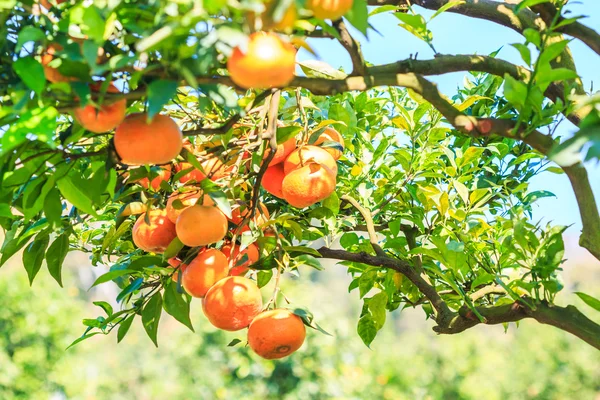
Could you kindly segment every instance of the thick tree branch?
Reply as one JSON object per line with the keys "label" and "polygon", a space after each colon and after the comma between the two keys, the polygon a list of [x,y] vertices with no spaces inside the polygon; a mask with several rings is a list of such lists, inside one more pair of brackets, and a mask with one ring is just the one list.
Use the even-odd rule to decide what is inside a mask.
{"label": "thick tree branch", "polygon": [[361,75],[365,75],[366,71],[366,66],[359,43],[351,36],[343,20],[341,19],[333,22],[334,28],[339,32],[340,36],[339,42],[346,50],[350,56],[353,67],[353,69],[350,75],[352,76]]}
{"label": "thick tree branch", "polygon": [[409,263],[403,260],[374,256],[364,253],[354,253],[343,250],[335,250],[323,247],[317,250],[322,257],[366,264],[372,266],[387,268],[400,272],[410,280],[431,303],[438,313],[436,320],[437,325],[433,328],[435,332],[442,334],[457,334],[480,324],[492,325],[510,322],[514,322],[529,318],[534,319],[540,323],[550,325],[570,333],[583,340],[595,348],[600,349],[600,325],[589,319],[573,306],[562,307],[529,299],[528,303],[534,304],[535,308],[531,308],[519,302],[515,302],[511,304],[488,307],[476,307],[477,312],[484,318],[482,323],[472,310],[465,306],[457,312],[451,311],[432,285],[426,282],[421,275],[416,272]]}
{"label": "thick tree branch", "polygon": [[[516,5],[490,0],[466,0],[465,2],[454,6],[448,9],[447,12],[455,13],[478,19],[483,19],[504,26],[522,34],[525,29],[529,28],[537,30],[541,30],[546,29],[547,25],[543,18],[527,8],[522,10],[517,14],[513,11]],[[384,5],[397,5],[402,6],[413,5],[417,5],[430,10],[437,10],[453,0],[368,0],[368,4],[373,6]],[[568,47],[567,47],[558,58],[551,63],[555,67],[562,67],[576,70],[572,55]],[[584,94],[585,92],[580,79],[571,82],[577,94]],[[551,40],[552,42],[562,40],[561,34]]]}

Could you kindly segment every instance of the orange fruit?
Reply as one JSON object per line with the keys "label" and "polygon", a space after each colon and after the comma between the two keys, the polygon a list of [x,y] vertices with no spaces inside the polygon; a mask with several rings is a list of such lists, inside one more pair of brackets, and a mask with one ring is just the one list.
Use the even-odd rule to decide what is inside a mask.
{"label": "orange fruit", "polygon": [[232,276],[220,280],[209,289],[204,298],[202,303],[204,313],[213,326],[228,331],[236,331],[247,327],[251,322],[260,312],[262,308],[262,299],[260,291],[255,282],[247,278],[236,276]]}
{"label": "orange fruit", "polygon": [[[44,51],[41,56],[41,63],[43,67],[45,77],[49,81],[53,83],[64,82],[70,82],[78,79],[74,77],[69,77],[65,76],[59,72],[57,68],[51,67],[47,65],[54,59],[56,52],[60,51],[63,49],[61,45],[55,43],[51,43]],[[42,4],[45,8],[49,9],[49,3],[47,8],[42,2]]]}
{"label": "orange fruit", "polygon": [[226,256],[220,251],[215,249],[206,249],[198,254],[189,264],[183,273],[182,278],[182,285],[188,294],[194,297],[204,297],[209,289],[219,280],[225,278],[228,274],[228,264]]}
{"label": "orange fruit", "polygon": [[[167,203],[165,208],[167,213],[167,217],[174,223],[176,223],[177,219],[182,212],[187,208],[196,204],[202,195],[202,191],[197,191],[193,192],[189,192],[173,194],[168,198]],[[202,205],[207,206],[214,206],[215,204],[209,195],[204,195],[203,198]],[[182,204],[183,207],[179,208],[174,208],[173,203],[178,199]]]}
{"label": "orange fruit", "polygon": [[156,191],[160,190],[160,185],[162,181],[168,181],[171,176],[171,166],[166,166],[165,168],[161,168],[157,176],[150,181],[148,177],[143,178],[135,182],[139,184],[147,190],[150,186]]}
{"label": "orange fruit", "polygon": [[[139,248],[148,252],[163,253],[171,242],[176,236],[175,225],[167,218],[165,210],[159,209],[149,211],[149,213],[140,215],[132,229],[132,236],[134,244]],[[150,224],[145,223],[146,214]]]}
{"label": "orange fruit", "polygon": [[183,274],[188,265],[187,264],[183,264],[181,260],[179,258],[173,257],[167,260],[167,261],[170,266],[171,267],[177,269],[177,271],[173,273],[172,277],[173,281],[177,282],[179,279],[179,275],[180,271]]}
{"label": "orange fruit", "polygon": [[353,4],[353,0],[307,0],[306,8],[312,11],[314,16],[319,19],[325,19],[336,20],[340,18],[344,15],[351,9]]}
{"label": "orange fruit", "polygon": [[324,149],[313,145],[307,145],[297,149],[290,154],[284,163],[284,171],[286,175],[298,168],[312,161],[313,162],[321,164],[325,166],[329,169],[337,176],[337,165],[336,161],[331,154]]}
{"label": "orange fruit", "polygon": [[194,205],[183,210],[177,219],[176,224],[176,229],[177,235],[183,244],[192,247],[203,246],[220,241],[226,235],[228,226],[227,219],[223,213],[218,208],[214,206]]}
{"label": "orange fruit", "polygon": [[[273,0],[267,0],[265,3],[265,11],[261,14],[262,24],[262,30],[288,31],[292,29],[297,18],[297,11],[294,2],[292,2],[278,22],[273,21],[275,7],[278,3]],[[255,27],[256,13],[251,12],[246,15],[247,21],[247,25],[253,29]]]}
{"label": "orange fruit", "polygon": [[282,185],[283,198],[291,205],[295,207],[302,208],[307,207],[327,198],[334,192],[336,183],[336,178],[334,173],[327,167],[317,163],[311,162],[306,165],[290,172],[284,179]]}
{"label": "orange fruit", "polygon": [[276,164],[278,165],[271,166],[267,168],[264,175],[261,183],[264,189],[271,194],[279,198],[283,198],[282,185],[283,180],[285,176],[283,164]]}
{"label": "orange fruit", "polygon": [[[284,162],[290,153],[295,150],[296,146],[296,138],[291,138],[284,142],[285,143],[278,144],[277,149],[273,158],[269,164],[269,166],[273,166],[280,163]],[[269,148],[265,154],[265,157],[267,157],[270,151]]]}
{"label": "orange fruit", "polygon": [[[101,105],[99,109],[92,105],[88,105],[82,108],[78,108],[74,110],[74,117],[85,129],[94,133],[101,133],[109,131],[113,129],[123,121],[125,117],[127,108],[126,99],[122,99],[109,104]],[[120,91],[111,83],[107,91],[109,93],[120,93]],[[99,91],[101,84],[94,84],[90,86],[92,91]]]}
{"label": "orange fruit", "polygon": [[332,147],[323,147],[323,149],[330,153],[336,161],[341,157],[344,146],[344,140],[340,133],[336,130],[328,126],[321,134],[313,144],[317,146],[327,141],[336,142],[340,144],[342,148],[342,151],[336,148]]}
{"label": "orange fruit", "polygon": [[287,356],[299,349],[302,345],[305,339],[306,333],[306,329],[302,319],[288,310],[284,309],[277,309],[261,312],[251,323],[248,330],[248,344],[256,354],[265,359],[279,359]]}
{"label": "orange fruit", "polygon": [[189,170],[190,168],[194,169],[179,178],[180,183],[187,183],[188,181],[199,182],[206,178],[206,174],[203,172],[195,168],[192,164],[185,162],[180,162],[175,167],[178,172],[184,170]]}
{"label": "orange fruit", "polygon": [[114,141],[115,149],[124,164],[166,164],[178,155],[182,148],[182,143],[183,137],[181,132],[175,121],[168,116],[160,114],[155,115],[149,123],[145,112],[128,115],[125,119],[117,128],[114,137]]}
{"label": "orange fruit", "polygon": [[[270,215],[268,209],[263,203],[259,203],[260,211],[258,208],[255,212],[255,214],[252,220],[256,226],[260,226],[266,223],[270,219]],[[244,206],[240,206],[232,209],[230,221],[239,226],[243,223],[245,218],[250,212],[248,208]],[[240,230],[240,232],[245,232],[250,230],[249,224],[247,222]]]}
{"label": "orange fruit", "polygon": [[231,78],[235,84],[243,88],[260,88],[283,87],[289,84],[294,77],[296,49],[290,44],[281,40],[275,33],[257,32],[250,35],[248,43],[244,51],[239,47],[234,48],[233,52],[227,63],[227,68]]}
{"label": "orange fruit", "polygon": [[[229,275],[234,276],[243,275],[248,271],[248,267],[259,260],[259,251],[257,246],[251,242],[245,249],[240,252],[240,247],[236,244],[232,247],[231,243],[227,243],[220,249],[227,258],[230,269],[229,271]],[[242,258],[246,258],[246,261],[241,262]]]}

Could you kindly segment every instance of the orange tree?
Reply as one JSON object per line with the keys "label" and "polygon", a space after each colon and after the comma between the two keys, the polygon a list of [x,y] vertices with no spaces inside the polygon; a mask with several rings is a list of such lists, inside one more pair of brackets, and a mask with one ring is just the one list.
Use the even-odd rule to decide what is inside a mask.
{"label": "orange tree", "polygon": [[[0,67],[0,223],[5,231],[0,266],[22,249],[23,264],[31,282],[44,264],[60,285],[62,263],[69,251],[89,252],[91,264],[111,267],[94,285],[114,281],[122,290],[114,302],[97,302],[104,315],[84,320],[85,332],[77,341],[116,330],[119,342],[138,318],[155,344],[162,310],[193,330],[188,310],[199,305],[192,297],[203,298],[204,313],[215,326],[231,331],[250,327],[249,345],[264,358],[279,358],[292,353],[303,343],[306,325],[320,329],[310,312],[298,307],[279,290],[283,272],[301,275],[306,268],[322,268],[319,258],[336,259],[353,278],[349,289],[365,300],[356,330],[368,346],[385,323],[387,311],[419,306],[439,334],[456,334],[480,324],[506,324],[528,318],[563,330],[600,349],[600,327],[574,307],[554,304],[555,296],[563,287],[559,275],[564,252],[563,227],[531,222],[531,205],[551,192],[529,190],[528,181],[539,173],[568,175],[584,222],[579,242],[600,260],[600,216],[582,160],[600,157],[600,98],[585,92],[568,47],[569,40],[580,40],[600,55],[600,35],[570,16],[566,0],[487,1],[401,0],[144,1],[5,1],[1,3]],[[442,12],[452,12],[506,26],[524,36],[515,46],[523,58],[520,66],[490,55],[439,55],[431,59],[407,59],[384,65],[370,65],[362,56],[360,45],[347,28],[350,23],[361,35],[370,32],[369,13],[392,13],[404,28],[434,48],[428,22]],[[352,71],[340,71],[318,61],[300,63],[302,75],[295,75],[295,53],[308,37],[335,39],[350,53]],[[468,84],[449,99],[426,76],[458,71],[468,72]],[[566,118],[580,129],[571,140],[562,140],[554,133],[558,121]],[[600,311],[600,301],[586,294],[577,293],[590,306]],[[423,8],[437,11],[428,20],[419,13]],[[259,293],[272,280],[273,293]]]}

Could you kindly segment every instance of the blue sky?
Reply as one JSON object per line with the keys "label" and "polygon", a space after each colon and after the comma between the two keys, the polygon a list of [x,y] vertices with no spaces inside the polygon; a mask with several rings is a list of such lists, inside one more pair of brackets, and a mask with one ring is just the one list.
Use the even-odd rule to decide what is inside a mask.
{"label": "blue sky", "polygon": [[[488,54],[502,47],[498,57],[517,64],[522,64],[519,54],[510,44],[524,41],[520,35],[509,29],[486,21],[478,20],[447,12],[436,17],[428,26],[433,33],[433,43],[437,51],[442,54]],[[359,33],[353,31],[354,36],[361,41],[365,59],[374,64],[382,64],[404,59],[418,52],[418,59],[429,59],[433,57],[433,51],[422,41],[398,26],[400,21],[389,13],[381,13],[370,18],[371,23],[382,35],[370,31],[368,40]],[[540,200],[534,210],[534,219],[548,221],[563,225],[574,224],[567,232],[575,236],[581,228],[581,220],[573,193],[566,176],[546,173],[532,179],[530,190],[548,190],[556,194],[557,198],[548,198]],[[581,42],[574,40],[570,45],[579,72],[588,91],[592,82],[596,91],[600,85],[600,57]],[[351,62],[346,52],[336,41],[328,39],[311,39],[310,44],[322,60],[337,68],[341,67],[347,71],[351,69]],[[581,22],[592,28],[600,27],[600,2],[595,0],[584,0],[568,5],[573,15],[587,15]],[[465,73],[454,73],[432,78],[444,94],[452,96],[462,84]],[[588,170],[596,198],[600,201],[600,165],[588,164]],[[577,129],[567,121],[556,131],[565,136],[572,133]],[[298,61],[314,59],[313,55],[302,49],[298,56]],[[427,19],[433,12],[415,7]]]}

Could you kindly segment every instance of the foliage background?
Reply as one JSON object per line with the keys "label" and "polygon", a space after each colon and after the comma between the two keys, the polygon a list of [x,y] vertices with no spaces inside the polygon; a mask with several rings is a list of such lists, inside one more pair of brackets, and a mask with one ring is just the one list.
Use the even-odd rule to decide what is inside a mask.
{"label": "foliage background", "polygon": [[[424,321],[420,310],[394,311],[369,351],[355,332],[356,319],[361,310],[357,297],[346,294],[349,280],[343,267],[328,265],[324,272],[313,272],[293,281],[288,276],[286,292],[313,311],[319,323],[335,335],[331,338],[311,330],[303,347],[293,356],[278,362],[261,360],[243,347],[226,347],[227,342],[244,334],[220,332],[211,327],[202,315],[199,301],[192,302],[192,320],[197,332],[193,333],[167,315],[161,320],[158,349],[154,348],[140,325],[136,323],[121,345],[117,345],[115,335],[97,336],[68,350],[64,350],[80,330],[81,319],[98,311],[90,308],[91,301],[115,297],[116,285],[109,284],[87,291],[100,269],[90,269],[86,254],[71,253],[66,262],[65,289],[61,290],[44,269],[30,290],[18,256],[3,268],[0,291],[0,399],[159,399],[166,398],[199,399],[492,399],[600,399],[600,354],[588,345],[567,333],[524,320],[517,329],[513,323],[505,335],[502,326],[474,328],[460,335],[436,336],[430,330],[432,324]],[[581,290],[599,296],[600,266],[580,251],[575,240],[567,240],[567,256],[570,260],[565,266],[566,293]],[[558,303],[569,301],[579,307],[586,307],[580,300],[561,293]]]}

